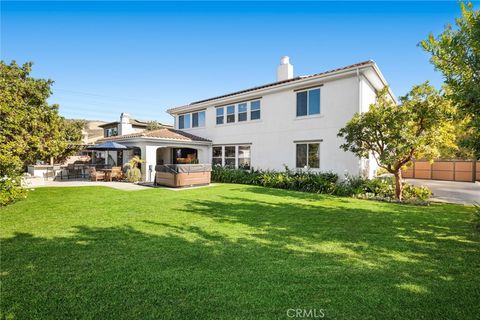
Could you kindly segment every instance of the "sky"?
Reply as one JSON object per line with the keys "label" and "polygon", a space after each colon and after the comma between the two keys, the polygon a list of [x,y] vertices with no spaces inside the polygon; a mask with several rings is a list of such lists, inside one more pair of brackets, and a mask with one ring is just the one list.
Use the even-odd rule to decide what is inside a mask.
{"label": "sky", "polygon": [[0,9],[1,42],[0,46],[1,59],[8,62],[15,59],[19,64],[29,61],[34,62],[32,76],[55,80],[49,102],[60,104],[60,113],[68,118],[117,121],[121,112],[129,112],[134,118],[172,123],[173,119],[164,111],[168,108],[219,95],[275,81],[277,67],[281,56],[289,55],[296,76],[316,73],[371,59],[376,62],[396,95],[402,96],[414,85],[428,80],[439,88],[443,77],[429,64],[429,55],[417,45],[431,33],[439,34],[447,23],[454,23],[454,19],[460,15],[458,3],[454,1],[434,2],[360,2],[152,2],[73,2],[24,2],[2,1]]}

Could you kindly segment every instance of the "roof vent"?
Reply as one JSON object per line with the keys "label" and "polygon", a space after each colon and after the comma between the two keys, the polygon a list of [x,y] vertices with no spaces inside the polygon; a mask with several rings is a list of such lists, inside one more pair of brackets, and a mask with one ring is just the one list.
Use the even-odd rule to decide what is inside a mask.
{"label": "roof vent", "polygon": [[277,68],[277,81],[282,81],[286,80],[294,78],[293,77],[293,66],[290,64],[288,56],[282,56],[280,60],[280,64]]}

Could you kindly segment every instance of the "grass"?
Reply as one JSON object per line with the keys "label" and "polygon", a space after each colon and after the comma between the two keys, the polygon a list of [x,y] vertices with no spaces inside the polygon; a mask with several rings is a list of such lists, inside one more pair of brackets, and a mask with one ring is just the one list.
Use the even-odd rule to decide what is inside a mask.
{"label": "grass", "polygon": [[456,205],[411,206],[335,197],[241,185],[226,185],[176,192],[160,189],[129,192],[99,187],[67,188],[40,188],[31,193],[28,199],[1,209],[1,318],[71,319],[75,318],[108,319],[288,319],[287,309],[322,310],[325,319],[477,319],[480,312],[480,237],[473,229],[473,208]]}

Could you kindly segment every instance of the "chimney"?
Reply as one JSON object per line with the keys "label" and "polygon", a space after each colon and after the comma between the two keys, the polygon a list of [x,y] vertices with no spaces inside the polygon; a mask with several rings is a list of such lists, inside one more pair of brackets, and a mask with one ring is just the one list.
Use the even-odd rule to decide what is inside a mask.
{"label": "chimney", "polygon": [[123,135],[136,132],[133,129],[132,125],[130,122],[130,116],[128,113],[124,112],[122,112],[120,118],[120,123],[118,126],[118,135]]}
{"label": "chimney", "polygon": [[121,112],[120,121],[122,123],[130,123],[129,118],[130,120],[130,116],[129,113],[123,112],[122,114]]}
{"label": "chimney", "polygon": [[277,68],[277,81],[281,81],[291,79],[293,78],[293,66],[290,64],[288,56],[283,56],[280,60],[280,64]]}

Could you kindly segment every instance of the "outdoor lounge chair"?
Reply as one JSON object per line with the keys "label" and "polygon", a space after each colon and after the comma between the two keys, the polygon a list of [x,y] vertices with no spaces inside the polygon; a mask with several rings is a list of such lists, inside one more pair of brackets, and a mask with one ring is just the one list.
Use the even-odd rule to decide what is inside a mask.
{"label": "outdoor lounge chair", "polygon": [[90,180],[92,181],[105,180],[105,173],[100,171],[95,171],[97,170],[93,167],[91,167],[90,169],[89,167],[89,172]]}
{"label": "outdoor lounge chair", "polygon": [[122,169],[122,167],[118,166],[114,166],[116,167],[112,167],[111,175],[111,179],[119,181],[119,180],[123,180],[124,175]]}

